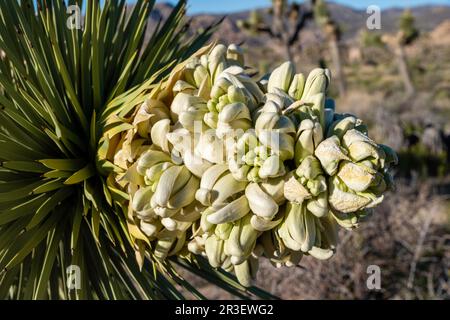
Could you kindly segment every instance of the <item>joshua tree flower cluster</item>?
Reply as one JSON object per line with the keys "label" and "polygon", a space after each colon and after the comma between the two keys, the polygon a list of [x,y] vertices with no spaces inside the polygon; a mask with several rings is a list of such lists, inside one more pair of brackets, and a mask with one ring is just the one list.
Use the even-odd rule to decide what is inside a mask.
{"label": "joshua tree flower cluster", "polygon": [[305,254],[319,259],[328,259],[335,253],[338,242],[337,230],[341,227],[348,229],[356,228],[383,199],[383,194],[393,186],[389,169],[397,162],[396,154],[387,146],[378,144],[371,139],[363,122],[354,115],[336,113],[333,101],[326,96],[331,74],[325,69],[315,69],[307,77],[297,72],[291,62],[284,63],[263,79],[256,79],[248,74],[241,49],[235,45],[226,46],[219,44],[203,48],[186,62],[175,67],[167,80],[151,90],[143,103],[130,111],[125,120],[111,116],[110,125],[122,126],[109,140],[107,153],[115,167],[109,176],[110,185],[128,195],[129,228],[147,245],[136,247],[162,260],[174,255],[185,257],[201,255],[207,258],[211,266],[235,273],[240,283],[249,287],[256,275],[260,257],[268,258],[276,267],[297,265]]}

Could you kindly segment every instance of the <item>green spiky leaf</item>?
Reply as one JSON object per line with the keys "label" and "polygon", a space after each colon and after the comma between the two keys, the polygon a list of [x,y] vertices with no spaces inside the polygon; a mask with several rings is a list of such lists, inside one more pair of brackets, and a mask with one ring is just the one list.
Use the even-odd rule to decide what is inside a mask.
{"label": "green spiky leaf", "polygon": [[[114,204],[118,197],[126,197],[121,191],[113,192],[105,186],[108,177],[102,176],[101,164],[96,163],[97,145],[102,134],[103,119],[96,116],[116,112],[126,99],[140,99],[139,92],[130,97],[126,93],[143,85],[147,88],[155,85],[165,78],[173,65],[187,58],[207,41],[214,27],[188,38],[185,17],[186,1],[179,1],[167,19],[157,25],[150,37],[146,38],[148,23],[155,1],[139,0],[132,6],[127,6],[125,0],[110,0],[101,5],[99,0],[13,0],[0,3],[0,299],[179,299],[184,297],[177,289],[177,284],[195,293],[196,298],[204,297],[175,273],[163,270],[171,270],[170,262],[162,269],[147,257],[141,271],[134,256],[124,212]],[[84,14],[82,28],[68,28],[67,21],[73,17],[67,7],[78,4]],[[66,284],[68,280],[67,267],[77,265],[81,271],[80,288],[71,290]],[[235,285],[227,280],[227,275],[216,276],[210,271],[207,279],[228,288]],[[246,293],[237,287],[240,296],[247,297]]]}

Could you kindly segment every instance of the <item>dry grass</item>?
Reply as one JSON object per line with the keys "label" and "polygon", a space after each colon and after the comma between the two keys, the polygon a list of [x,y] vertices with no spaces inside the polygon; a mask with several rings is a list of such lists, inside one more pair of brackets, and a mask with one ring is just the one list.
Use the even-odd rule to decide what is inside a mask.
{"label": "dry grass", "polygon": [[[401,182],[395,193],[391,193],[367,223],[363,224],[361,228],[355,231],[342,231],[341,236],[341,243],[336,255],[328,261],[319,261],[306,256],[297,267],[276,269],[265,258],[261,262],[257,285],[284,299],[450,299],[450,284],[449,280],[450,264],[450,241],[449,224],[450,212],[448,203],[443,196],[437,194],[436,188],[427,183],[420,182],[414,186]],[[231,296],[197,278],[190,277],[189,281],[199,288],[209,299],[227,299]],[[367,269],[368,265],[378,265],[381,269],[381,290],[368,290],[366,283],[368,276]]]}

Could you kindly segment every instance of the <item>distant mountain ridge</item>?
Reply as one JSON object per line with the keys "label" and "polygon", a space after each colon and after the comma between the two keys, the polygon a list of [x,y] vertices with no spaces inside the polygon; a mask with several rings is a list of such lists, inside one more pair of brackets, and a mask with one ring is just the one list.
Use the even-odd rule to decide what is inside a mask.
{"label": "distant mountain ridge", "polygon": [[[191,26],[194,29],[204,28],[224,16],[226,17],[215,36],[216,39],[229,43],[234,42],[238,43],[244,41],[248,44],[256,45],[265,40],[264,37],[244,34],[240,31],[236,24],[239,19],[246,19],[251,11],[243,11],[234,13],[221,15],[219,14],[202,14],[190,16],[193,20]],[[328,2],[329,9],[334,19],[339,22],[343,31],[343,40],[353,40],[360,30],[366,27],[366,22],[369,15],[365,10],[360,10],[336,3]],[[410,8],[416,19],[416,26],[423,32],[427,32],[431,31],[443,22],[450,19],[450,5],[424,5]],[[400,8],[391,8],[381,11],[381,28],[380,32],[389,33],[396,31],[398,27],[398,19],[404,9]],[[166,17],[170,12],[172,5],[167,3],[160,3],[156,5],[151,18],[153,20]],[[306,42],[313,41],[316,32],[314,24],[309,24],[304,32],[302,36],[302,41]],[[265,9],[258,10],[267,22],[270,23],[270,18]]]}

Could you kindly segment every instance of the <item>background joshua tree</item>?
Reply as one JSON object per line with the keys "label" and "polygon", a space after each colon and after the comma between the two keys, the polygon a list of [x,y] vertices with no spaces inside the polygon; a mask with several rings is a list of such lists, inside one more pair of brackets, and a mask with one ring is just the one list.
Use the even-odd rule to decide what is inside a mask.
{"label": "background joshua tree", "polygon": [[272,7],[269,11],[272,17],[270,25],[266,23],[261,15],[256,11],[252,11],[247,20],[242,20],[238,21],[238,25],[243,29],[247,30],[255,34],[259,32],[268,34],[284,47],[286,59],[293,61],[295,57],[294,49],[300,41],[300,33],[305,26],[307,21],[314,19],[316,23],[321,29],[328,42],[332,61],[335,70],[333,74],[337,81],[338,89],[341,96],[344,96],[346,91],[346,83],[340,54],[339,44],[341,33],[339,25],[333,20],[324,0],[313,0],[306,4],[299,4],[295,2],[290,4],[285,0],[272,0]]}
{"label": "background joshua tree", "polygon": [[410,70],[409,70],[406,56],[405,51],[405,47],[412,44],[419,36],[419,32],[415,25],[415,20],[410,10],[405,10],[401,16],[399,20],[399,30],[397,34],[393,36],[389,35],[384,35],[383,40],[387,45],[391,49],[395,55],[397,60],[399,72],[403,82],[407,96],[413,95],[416,91],[411,78]]}
{"label": "background joshua tree", "polygon": [[289,4],[287,0],[272,0],[272,7],[268,12],[272,17],[272,24],[267,24],[261,16],[256,12],[252,12],[250,16],[247,20],[239,20],[237,25],[243,29],[248,30],[254,33],[264,33],[269,34],[271,38],[275,39],[284,49],[286,58],[292,61],[294,60],[294,54],[293,49],[299,41],[299,36],[307,21],[313,19],[313,7],[316,0],[312,0],[306,4],[299,4],[294,2]]}
{"label": "background joshua tree", "polygon": [[339,92],[341,96],[344,96],[346,92],[346,84],[345,77],[342,64],[341,55],[339,46],[339,42],[341,37],[341,32],[339,24],[333,20],[324,0],[316,0],[314,7],[314,17],[317,24],[321,28],[324,35],[328,42],[331,57],[334,68],[334,77],[337,82]]}
{"label": "background joshua tree", "polygon": [[362,29],[359,33],[358,42],[359,46],[361,49],[372,48],[377,48],[386,49],[386,44],[383,42],[381,33],[370,31],[366,29]]}
{"label": "background joshua tree", "polygon": [[382,41],[381,36],[379,33],[371,32],[365,29],[362,29],[359,35],[359,41],[361,46],[366,47],[382,47],[385,45]]}

